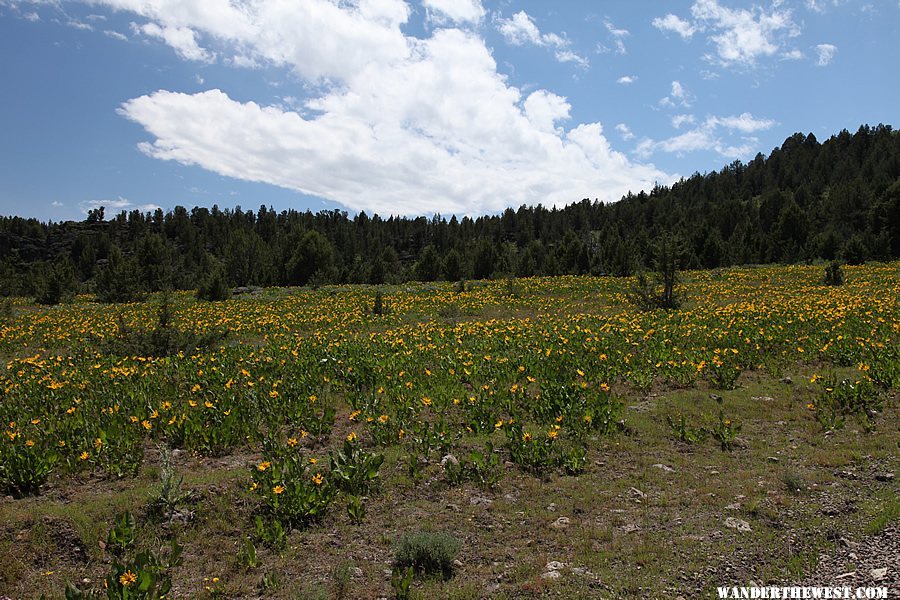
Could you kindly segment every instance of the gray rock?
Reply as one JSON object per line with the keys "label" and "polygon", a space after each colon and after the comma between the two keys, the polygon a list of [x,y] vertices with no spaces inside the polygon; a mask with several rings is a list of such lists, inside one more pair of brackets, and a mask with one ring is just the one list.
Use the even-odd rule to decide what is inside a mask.
{"label": "gray rock", "polygon": [[725,521],[725,526],[732,529],[735,529],[740,532],[751,532],[752,530],[749,523],[746,521],[732,517],[728,517]]}
{"label": "gray rock", "polygon": [[558,529],[562,529],[570,527],[570,518],[563,516],[561,516],[552,523],[551,527]]}

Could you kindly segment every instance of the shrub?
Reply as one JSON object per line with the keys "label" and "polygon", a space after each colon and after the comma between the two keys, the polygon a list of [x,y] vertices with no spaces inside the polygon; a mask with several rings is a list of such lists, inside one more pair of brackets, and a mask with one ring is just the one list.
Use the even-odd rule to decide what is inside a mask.
{"label": "shrub", "polygon": [[683,299],[677,287],[680,282],[678,271],[684,252],[682,244],[678,239],[667,236],[660,239],[655,247],[653,261],[656,271],[653,282],[644,272],[639,272],[628,296],[634,305],[640,310],[647,311],[658,309],[670,310],[679,308]]}
{"label": "shrub", "polygon": [[199,300],[212,301],[225,301],[232,297],[232,293],[227,281],[224,268],[219,266],[213,268],[200,284],[197,291],[197,297]]}
{"label": "shrub", "polygon": [[373,307],[372,311],[374,315],[383,315],[389,312],[388,306],[384,300],[384,296],[382,290],[376,290],[373,302]]}
{"label": "shrub", "polygon": [[834,286],[839,286],[843,285],[845,278],[841,263],[838,261],[833,261],[825,267],[825,272],[823,282],[825,285]]}
{"label": "shrub", "polygon": [[418,531],[404,534],[399,540],[395,550],[395,566],[402,568],[407,568],[411,567],[417,572],[425,574],[440,574],[446,579],[452,574],[453,562],[461,546],[461,542],[450,534],[442,532]]}

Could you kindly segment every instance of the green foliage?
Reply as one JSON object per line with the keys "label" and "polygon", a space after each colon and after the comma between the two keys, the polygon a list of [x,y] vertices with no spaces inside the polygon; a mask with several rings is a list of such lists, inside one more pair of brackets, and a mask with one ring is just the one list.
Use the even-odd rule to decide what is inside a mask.
{"label": "green foliage", "polygon": [[395,600],[407,600],[410,596],[410,587],[414,578],[414,568],[411,566],[404,568],[397,566],[392,570],[391,577],[391,585],[395,593]]}
{"label": "green foliage", "polygon": [[835,260],[830,262],[825,268],[825,273],[823,279],[823,284],[830,286],[840,286],[844,284],[845,280],[845,275],[841,263]]}
{"label": "green foliage", "polygon": [[446,579],[452,575],[453,562],[461,546],[461,542],[453,536],[445,532],[417,531],[403,534],[398,541],[395,548],[394,561],[395,566],[401,568],[411,568],[420,573],[431,575],[441,574]]}
{"label": "green foliage", "polygon": [[67,258],[54,264],[45,266],[41,274],[37,275],[33,284],[35,291],[35,302],[44,305],[54,305],[70,301],[76,292],[78,286],[74,266]]}
{"label": "green foliage", "polygon": [[457,485],[465,481],[471,481],[483,489],[493,488],[498,483],[502,473],[500,456],[494,450],[493,443],[487,442],[483,450],[475,449],[468,451],[460,461],[451,455],[447,455],[442,461],[445,475],[450,485]]}
{"label": "green foliage", "polygon": [[689,444],[693,444],[701,442],[706,438],[707,433],[702,427],[698,428],[692,427],[688,425],[684,414],[679,414],[677,419],[673,419],[671,415],[666,415],[666,420],[670,428],[673,432],[677,440]]}
{"label": "green foliage", "polygon": [[204,332],[178,329],[172,324],[173,316],[172,300],[169,293],[163,293],[157,307],[157,318],[154,328],[148,330],[130,327],[120,314],[117,333],[113,338],[98,340],[98,344],[105,353],[122,356],[159,357],[171,356],[183,352],[192,352],[197,349],[206,349],[222,342],[227,337],[227,329],[214,329]]}
{"label": "green foliage", "polygon": [[382,290],[376,290],[374,296],[372,312],[375,315],[383,315],[388,313],[389,309],[387,305],[384,300],[384,296]]}
{"label": "green foliage", "polygon": [[379,470],[384,461],[384,455],[367,453],[354,441],[345,440],[343,448],[330,455],[331,479],[334,485],[340,490],[350,495],[364,495],[376,487],[379,480]]}
{"label": "green foliage", "polygon": [[861,380],[857,381],[847,378],[839,380],[832,374],[820,381],[822,389],[812,407],[816,418],[825,430],[841,429],[844,425],[847,417],[854,417],[866,431],[874,430],[876,417],[881,411],[884,401],[882,394],[869,380]]}
{"label": "green foliage", "polygon": [[104,580],[105,594],[96,590],[83,591],[71,583],[67,584],[65,594],[66,600],[76,600],[97,599],[105,597],[109,600],[161,600],[167,597],[172,588],[171,571],[182,563],[182,549],[175,539],[171,541],[169,550],[166,555],[148,550],[135,551],[135,521],[129,512],[116,516],[114,528],[108,534],[105,548],[112,562],[108,576]]}
{"label": "green foliage", "polygon": [[228,283],[224,267],[220,265],[216,264],[211,269],[207,276],[201,282],[197,291],[197,297],[199,300],[212,301],[224,301],[230,299],[232,295],[231,289]]}
{"label": "green foliage", "polygon": [[152,492],[148,505],[148,515],[152,518],[170,518],[179,505],[188,500],[189,494],[182,489],[183,481],[183,475],[178,475],[172,463],[171,454],[167,446],[160,446],[160,453],[161,466],[159,487]]}
{"label": "green foliage", "polygon": [[683,301],[681,294],[677,288],[679,281],[678,271],[685,251],[681,240],[670,235],[666,235],[658,240],[654,249],[655,255],[653,261],[656,271],[652,280],[643,272],[639,272],[629,293],[629,299],[640,311],[650,311],[658,309],[671,310],[679,308]]}
{"label": "green foliage", "polygon": [[113,246],[105,265],[100,270],[96,276],[94,284],[95,293],[98,301],[105,303],[123,303],[139,301],[145,296],[138,267],[136,261],[130,257],[125,257],[118,246]]}
{"label": "green foliage", "polygon": [[55,449],[47,444],[45,435],[35,425],[11,426],[15,424],[10,422],[10,429],[4,432],[4,438],[0,443],[0,491],[18,497],[39,495],[42,486],[54,470],[59,460],[59,456]]}

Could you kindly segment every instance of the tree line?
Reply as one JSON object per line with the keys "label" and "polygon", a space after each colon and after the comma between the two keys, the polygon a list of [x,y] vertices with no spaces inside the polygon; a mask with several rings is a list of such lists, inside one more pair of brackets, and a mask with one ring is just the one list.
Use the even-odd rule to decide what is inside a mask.
{"label": "tree line", "polygon": [[863,126],[854,135],[844,130],[820,144],[813,134],[794,134],[767,156],[760,154],[747,163],[736,161],[715,172],[699,174],[609,203],[585,199],[562,208],[522,207],[479,217],[383,217],[362,212],[352,217],[343,211],[250,210],[197,207],[106,215],[103,208],[90,211],[85,221],[45,222],[13,216],[0,218],[0,294],[32,296],[53,304],[77,291],[95,292],[102,301],[121,301],[161,289],[194,289],[200,286],[257,286],[344,283],[386,283],[570,274],[631,275],[651,265],[654,243],[664,236],[677,238],[683,249],[680,268],[714,268],[733,265],[837,259],[851,263],[900,258],[900,137],[889,125]]}

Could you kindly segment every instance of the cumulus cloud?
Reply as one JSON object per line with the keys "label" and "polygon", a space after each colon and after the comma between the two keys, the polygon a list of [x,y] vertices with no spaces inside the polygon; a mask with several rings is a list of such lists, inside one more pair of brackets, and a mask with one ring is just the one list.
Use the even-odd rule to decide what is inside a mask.
{"label": "cumulus cloud", "polygon": [[628,85],[637,81],[638,77],[631,75],[621,76],[616,82],[623,85]]}
{"label": "cumulus cloud", "polygon": [[634,138],[635,136],[628,126],[623,123],[618,123],[615,128],[620,134],[625,141],[628,141]]}
{"label": "cumulus cloud", "polygon": [[[772,128],[777,123],[770,119],[759,119],[746,112],[736,116],[709,116],[701,124],[678,135],[662,140],[645,139],[640,142],[634,151],[637,156],[647,158],[658,152],[674,153],[680,156],[689,152],[702,151],[715,152],[727,159],[745,158],[756,146],[758,139],[745,135]],[[679,128],[683,125],[696,123],[693,115],[677,115],[672,118],[673,127]],[[731,143],[722,138],[736,134],[741,138],[737,143]]]}
{"label": "cumulus cloud", "polygon": [[205,62],[211,62],[215,59],[215,55],[199,46],[196,39],[197,35],[195,31],[187,27],[161,26],[155,23],[147,23],[140,26],[132,22],[131,27],[133,32],[137,34],[143,34],[149,37],[154,37],[162,40],[171,47],[184,59]]}
{"label": "cumulus cloud", "polygon": [[449,23],[462,24],[470,23],[474,24],[480,22],[485,15],[485,10],[482,5],[480,0],[423,0],[423,4],[428,12],[429,18],[433,21],[439,24],[445,24]]}
{"label": "cumulus cloud", "polygon": [[[588,197],[614,201],[630,190],[643,189],[672,178],[653,167],[635,162],[611,148],[600,123],[569,124],[571,107],[566,99],[545,89],[525,94],[505,81],[483,39],[471,32],[448,28],[436,30],[428,39],[402,38],[406,52],[395,54],[376,52],[378,60],[289,65],[325,83],[296,108],[237,101],[220,89],[191,94],[162,90],[124,102],[119,114],[141,125],[153,138],[139,146],[147,156],[197,166],[228,177],[271,184],[335,201],[351,209],[394,214],[450,213],[480,214],[523,203],[557,205]],[[248,56],[268,56],[254,44],[240,49]],[[379,25],[388,32],[400,31],[390,18]],[[316,40],[291,40],[290,45],[316,45]],[[219,40],[218,52],[229,48]],[[356,13],[357,7],[341,9]]]}
{"label": "cumulus cloud", "polygon": [[817,63],[818,66],[826,66],[831,63],[837,51],[837,47],[831,44],[820,44],[816,46],[817,56],[818,54]]}
{"label": "cumulus cloud", "polygon": [[653,18],[652,25],[662,31],[669,31],[677,33],[684,39],[690,39],[696,31],[696,28],[688,22],[673,14],[668,14],[664,17]]}
{"label": "cumulus cloud", "polygon": [[696,0],[690,9],[692,20],[687,20],[672,14],[656,18],[652,22],[654,26],[662,31],[673,31],[687,41],[696,33],[705,33],[709,43],[715,47],[715,54],[706,55],[707,60],[725,66],[737,66],[750,67],[755,66],[760,58],[776,56],[786,40],[800,34],[799,26],[794,23],[790,9],[782,8],[782,2],[774,2],[770,10],[759,7],[735,9],[720,5],[718,0]]}
{"label": "cumulus cloud", "polygon": [[508,19],[500,18],[496,19],[497,29],[510,44],[517,46],[530,45],[547,47],[553,49],[555,57],[559,62],[571,62],[585,69],[589,66],[589,61],[570,49],[570,42],[562,35],[554,33],[541,33],[533,18],[524,11],[520,11]]}

